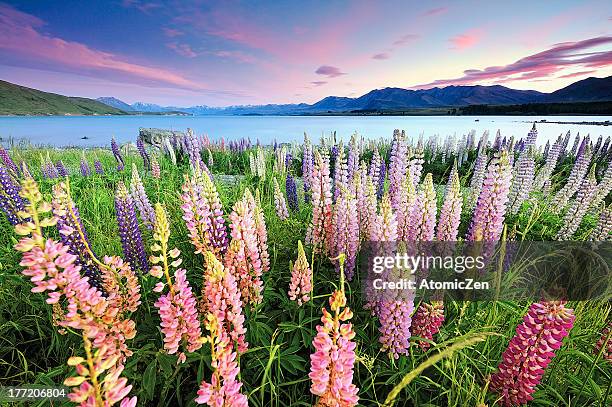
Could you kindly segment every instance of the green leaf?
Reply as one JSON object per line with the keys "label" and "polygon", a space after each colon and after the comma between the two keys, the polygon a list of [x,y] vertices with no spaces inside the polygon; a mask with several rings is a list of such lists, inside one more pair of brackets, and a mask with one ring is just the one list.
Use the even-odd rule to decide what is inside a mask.
{"label": "green leaf", "polygon": [[143,375],[143,379],[142,386],[145,392],[147,399],[152,399],[154,392],[156,383],[157,371],[156,366],[157,368],[157,361],[153,360],[147,367]]}

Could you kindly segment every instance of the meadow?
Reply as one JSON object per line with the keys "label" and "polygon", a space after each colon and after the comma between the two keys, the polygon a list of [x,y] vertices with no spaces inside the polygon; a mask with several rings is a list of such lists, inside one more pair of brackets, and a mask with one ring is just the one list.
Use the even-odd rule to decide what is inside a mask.
{"label": "meadow", "polygon": [[[279,406],[498,406],[527,404],[534,406],[609,406],[612,402],[612,306],[608,298],[589,301],[455,301],[372,303],[363,295],[359,246],[365,241],[403,240],[412,241],[500,241],[611,240],[612,146],[608,140],[564,136],[544,146],[536,144],[536,130],[519,140],[472,133],[458,138],[416,140],[397,132],[390,138],[368,141],[355,136],[343,144],[332,137],[263,146],[242,138],[228,143],[190,135],[184,140],[170,140],[162,151],[147,145],[83,149],[20,147],[2,150],[0,205],[8,216],[0,216],[0,352],[0,386],[40,385],[72,387],[72,400],[83,405],[156,405]],[[49,405],[43,399],[30,405]]]}

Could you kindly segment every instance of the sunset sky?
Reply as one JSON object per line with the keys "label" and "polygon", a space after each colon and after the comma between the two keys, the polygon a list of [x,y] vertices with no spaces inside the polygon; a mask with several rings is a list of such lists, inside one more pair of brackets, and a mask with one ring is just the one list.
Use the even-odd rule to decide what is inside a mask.
{"label": "sunset sky", "polygon": [[314,102],[328,95],[356,97],[376,88],[391,87],[416,88],[469,84],[501,84],[512,88],[552,91],[589,76],[612,76],[612,3],[608,1],[526,1],[502,2],[480,1],[428,2],[388,1],[384,2],[330,1],[313,2],[267,1],[232,2],[132,0],[100,1],[0,1],[0,79],[51,92],[84,97],[114,96],[129,103],[139,101],[178,106]]}

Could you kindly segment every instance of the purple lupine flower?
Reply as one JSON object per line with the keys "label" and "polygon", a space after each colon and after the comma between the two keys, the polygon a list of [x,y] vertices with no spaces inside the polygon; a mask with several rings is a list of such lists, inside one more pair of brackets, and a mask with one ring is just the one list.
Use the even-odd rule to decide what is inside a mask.
{"label": "purple lupine flower", "polygon": [[569,240],[578,228],[593,199],[597,192],[597,185],[595,177],[595,167],[593,166],[589,174],[578,190],[576,198],[570,206],[565,214],[563,226],[556,235],[556,240]]}
{"label": "purple lupine flower", "polygon": [[102,164],[99,160],[95,160],[94,163],[94,168],[96,173],[103,176],[104,172]]}
{"label": "purple lupine flower", "polygon": [[383,299],[379,305],[377,315],[381,325],[379,329],[380,335],[379,341],[382,345],[382,350],[387,352],[397,360],[401,354],[407,355],[410,344],[409,341],[411,334],[410,330],[412,323],[411,315],[414,310],[414,302],[404,299],[392,301],[392,300]]}
{"label": "purple lupine flower", "polygon": [[425,178],[416,197],[416,199],[412,207],[408,229],[406,236],[406,241],[432,241],[434,237],[437,211],[436,202],[436,193],[433,184],[433,179],[431,173],[428,173]]}
{"label": "purple lupine flower", "polygon": [[528,133],[526,138],[522,144],[520,152],[530,146],[535,146],[536,144],[538,133],[536,128],[536,124],[534,121],[532,128]]}
{"label": "purple lupine flower", "polygon": [[590,241],[607,241],[612,240],[612,205],[611,205],[602,209],[596,226],[590,236]]}
{"label": "purple lupine flower", "polygon": [[[359,222],[357,208],[357,201],[354,195],[344,187],[339,196],[334,207],[333,218],[333,224],[334,232],[332,236],[332,254],[334,258],[344,254],[346,260],[344,266],[346,277],[350,282],[354,274],[359,243]],[[335,261],[336,270],[339,274],[341,265],[339,260]]]}
{"label": "purple lupine flower", "polygon": [[140,154],[143,159],[144,165],[144,166],[148,171],[150,168],[150,158],[147,152],[145,147],[143,138],[139,136],[137,139],[137,148]]}
{"label": "purple lupine flower", "polygon": [[149,200],[140,177],[135,163],[132,163],[132,177],[130,187],[131,195],[140,215],[140,217],[143,223],[149,230],[153,230],[155,223],[155,211]]}
{"label": "purple lupine flower", "polygon": [[343,188],[348,188],[348,182],[349,180],[348,175],[347,164],[344,152],[341,144],[339,150],[336,160],[334,171],[333,181],[334,185],[333,198],[334,202],[336,201],[341,192]]}
{"label": "purple lupine flower", "polygon": [[85,158],[83,157],[80,162],[80,171],[82,176],[84,177],[88,177],[91,173],[90,167],[89,166]]}
{"label": "purple lupine flower", "polygon": [[491,376],[491,389],[501,396],[501,406],[515,406],[525,404],[533,399],[532,395],[544,374],[545,370],[573,326],[575,318],[573,310],[565,307],[566,301],[545,301],[532,304],[522,322],[516,329],[516,334],[511,340],[503,355],[497,372]]}
{"label": "purple lupine flower", "polygon": [[534,182],[533,188],[536,190],[540,190],[544,187],[545,182],[550,180],[550,177],[556,166],[559,158],[562,152],[563,146],[564,141],[561,135],[553,145],[552,145],[547,154],[545,164],[541,167],[536,176]]}
{"label": "purple lupine flower", "polygon": [[571,156],[576,156],[576,153],[580,144],[580,139],[581,141],[580,135],[578,132],[575,138],[573,146],[570,153]]}
{"label": "purple lupine flower", "polygon": [[600,147],[602,146],[603,138],[603,137],[604,136],[600,135],[597,140],[595,145],[593,148],[593,153],[594,155],[598,155],[600,151]]}
{"label": "purple lupine flower", "polygon": [[49,179],[53,179],[58,178],[58,172],[56,168],[53,164],[49,159],[46,159],[41,166],[41,171],[44,178]]}
{"label": "purple lupine flower", "polygon": [[291,167],[293,161],[293,157],[291,153],[292,152],[287,152],[285,156],[285,168],[289,171]]}
{"label": "purple lupine flower", "polygon": [[66,177],[68,176],[68,172],[62,160],[61,159],[56,161],[55,165],[58,175],[62,177]]}
{"label": "purple lupine flower", "polygon": [[339,152],[339,150],[338,145],[334,144],[331,148],[330,153],[330,167],[335,169],[335,164],[336,166],[337,159]]}
{"label": "purple lupine flower", "polygon": [[295,179],[290,175],[292,174],[287,174],[286,182],[285,186],[286,186],[287,201],[290,209],[296,213],[299,209],[297,190]]}
{"label": "purple lupine flower", "polygon": [[[587,136],[583,138],[582,142],[581,142],[579,147],[576,153],[576,157],[579,157],[584,153],[587,146],[590,146],[590,135],[587,134]],[[592,148],[591,151],[592,153]]]}
{"label": "purple lupine flower", "polygon": [[125,260],[130,263],[131,268],[134,270],[138,269],[141,273],[146,274],[149,269],[147,257],[144,246],[140,229],[139,229],[134,202],[123,182],[119,182],[115,196],[115,201],[116,217]]}
{"label": "purple lupine flower", "polygon": [[607,167],[603,175],[601,182],[597,184],[596,191],[590,206],[596,208],[602,203],[612,190],[612,162],[609,162]]}
{"label": "purple lupine flower", "polygon": [[376,186],[377,188],[377,197],[379,200],[383,198],[382,197],[384,192],[384,185],[386,174],[386,164],[384,160],[381,160],[379,175],[378,181]]}
{"label": "purple lupine flower", "polygon": [[450,175],[446,189],[444,202],[441,209],[437,230],[437,239],[440,241],[456,241],[460,222],[463,200],[461,193],[459,177],[456,165],[456,162]]}
{"label": "purple lupine flower", "polygon": [[358,146],[356,141],[355,136],[352,136],[350,141],[348,154],[347,161],[347,180],[352,180],[355,172],[359,169],[359,159],[360,155]]}
{"label": "purple lupine flower", "polygon": [[289,215],[285,198],[275,177],[274,178],[274,197],[276,213],[280,220],[286,220],[289,216]]}
{"label": "purple lupine flower", "polygon": [[21,175],[21,173],[19,169],[12,159],[9,153],[6,149],[0,145],[0,158],[5,167],[10,171],[13,172],[13,176],[17,177]]}
{"label": "purple lupine flower", "polygon": [[397,230],[398,236],[397,241],[409,241],[409,233],[412,219],[411,218],[413,208],[417,198],[417,192],[411,177],[408,173],[405,177],[399,192],[399,196],[398,207],[396,211],[397,223],[398,223]]}
{"label": "purple lupine flower", "polygon": [[544,150],[542,156],[545,161],[547,159],[550,148],[550,140],[547,140],[547,142],[544,148]]}
{"label": "purple lupine flower", "polygon": [[422,146],[419,145],[412,156],[408,163],[407,173],[411,176],[413,184],[415,186],[419,184],[421,178],[424,161],[423,157],[424,157]]}
{"label": "purple lupine flower", "polygon": [[16,225],[21,222],[19,212],[25,210],[25,206],[27,202],[24,198],[20,196],[21,186],[11,173],[2,165],[0,165],[0,208],[6,215],[9,221],[12,225]]}
{"label": "purple lupine flower", "polygon": [[407,171],[407,147],[405,139],[400,134],[399,130],[394,131],[389,171],[389,194],[391,201],[392,208],[397,210],[399,203],[401,186]]}
{"label": "purple lupine flower", "polygon": [[527,148],[522,150],[513,170],[513,175],[511,188],[509,194],[509,202],[508,207],[510,212],[514,214],[518,212],[524,202],[528,197],[531,192],[533,187],[535,167],[535,162],[533,156],[533,146],[529,145]]}
{"label": "purple lupine flower", "polygon": [[605,157],[608,152],[608,149],[610,145],[611,140],[611,136],[608,136],[605,140],[601,148],[599,153],[599,157],[601,158]]}
{"label": "purple lupine flower", "polygon": [[314,166],[314,156],[313,152],[312,145],[305,132],[304,135],[303,157],[302,162],[302,174],[305,195],[304,196],[306,204],[310,201],[310,193],[312,186],[312,178]]}
{"label": "purple lupine flower", "polygon": [[220,253],[224,254],[228,246],[228,240],[227,231],[225,225],[225,221],[223,217],[223,210],[217,189],[212,180],[205,171],[200,176],[199,180],[202,184],[202,193],[208,203],[209,213],[210,240],[214,248]]}
{"label": "purple lupine flower", "polygon": [[487,168],[487,172],[483,184],[476,206],[468,234],[467,241],[496,241],[500,238],[503,228],[503,224],[505,216],[512,173],[511,168],[509,164],[507,152],[503,149],[500,153],[496,153]]}
{"label": "purple lupine flower", "polygon": [[373,154],[370,164],[369,171],[368,175],[372,178],[374,185],[378,185],[380,175],[381,159],[380,152],[379,154],[378,148],[375,148]]}
{"label": "purple lupine flower", "polygon": [[484,147],[478,151],[478,155],[475,162],[473,174],[470,183],[470,193],[468,197],[467,204],[468,209],[472,209],[476,203],[480,193],[484,179],[488,156],[486,152],[486,147]]}
{"label": "purple lupine flower", "polygon": [[589,146],[587,146],[583,154],[579,155],[576,160],[566,183],[561,190],[559,190],[553,199],[551,205],[554,211],[558,212],[565,208],[569,200],[570,200],[580,187],[584,178],[588,171],[592,156],[591,151]]}
{"label": "purple lupine flower", "polygon": [[125,164],[118,145],[114,137],[111,140],[111,148],[113,155],[117,162],[117,170],[121,172],[124,168]]}

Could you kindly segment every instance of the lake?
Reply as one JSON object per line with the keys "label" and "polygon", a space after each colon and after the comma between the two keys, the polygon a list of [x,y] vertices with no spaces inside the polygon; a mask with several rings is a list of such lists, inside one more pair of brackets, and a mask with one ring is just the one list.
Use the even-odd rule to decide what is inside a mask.
{"label": "lake", "polygon": [[[427,137],[438,134],[442,137],[455,134],[459,137],[475,129],[478,136],[485,130],[489,130],[493,136],[498,129],[506,136],[524,137],[531,128],[531,122],[540,120],[573,122],[590,121],[612,121],[612,116],[401,116],[212,116],[93,116],[9,117],[0,117],[0,137],[5,143],[9,138],[29,140],[33,144],[61,146],[108,146],[113,135],[119,142],[135,141],[139,127],[151,127],[180,130],[191,128],[198,134],[206,134],[213,139],[224,137],[228,140],[249,136],[254,143],[258,138],[264,144],[272,143],[275,139],[280,142],[302,140],[304,131],[308,133],[311,139],[318,140],[321,134],[328,134],[333,131],[346,140],[355,132],[368,138],[391,137],[394,129],[404,129],[410,137],[418,137],[421,132]],[[595,141],[599,135],[612,136],[612,126],[537,123],[539,135],[538,142],[544,144],[548,140],[554,140],[559,134],[567,132],[587,134]],[[88,140],[81,140],[82,136],[87,136]]]}

